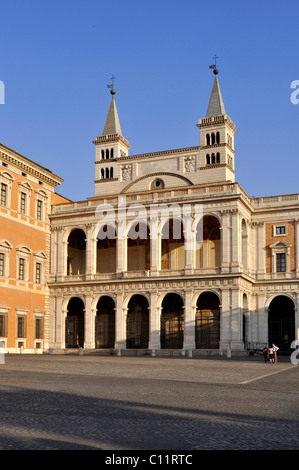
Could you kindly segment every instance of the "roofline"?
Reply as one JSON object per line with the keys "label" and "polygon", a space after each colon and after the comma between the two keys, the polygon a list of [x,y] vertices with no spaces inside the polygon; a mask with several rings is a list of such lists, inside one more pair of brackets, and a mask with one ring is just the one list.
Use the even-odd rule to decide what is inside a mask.
{"label": "roofline", "polygon": [[[4,155],[6,154],[1,152],[1,148],[8,151],[13,153],[16,156],[24,160],[24,164],[26,164],[32,168],[32,167],[36,167],[40,170],[41,174],[41,176],[45,176],[49,178],[47,179],[52,179],[56,184],[53,186],[60,184],[65,180],[59,176],[55,174],[50,170],[46,168],[25,156],[21,154],[13,149],[0,142],[0,157],[6,156]],[[30,168],[28,168],[27,171],[30,171]],[[16,162],[10,162],[14,164]]]}

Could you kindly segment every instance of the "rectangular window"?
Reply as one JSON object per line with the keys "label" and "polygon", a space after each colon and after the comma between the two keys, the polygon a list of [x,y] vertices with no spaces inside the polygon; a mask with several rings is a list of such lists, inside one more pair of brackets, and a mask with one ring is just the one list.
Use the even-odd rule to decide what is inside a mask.
{"label": "rectangular window", "polygon": [[37,220],[42,220],[42,202],[41,200],[37,200]]}
{"label": "rectangular window", "polygon": [[3,183],[1,183],[1,188],[0,203],[2,206],[6,206],[7,204],[7,185]]}
{"label": "rectangular window", "polygon": [[41,282],[41,263],[36,263],[36,271],[35,282],[38,284],[42,283]]}
{"label": "rectangular window", "polygon": [[26,214],[26,193],[22,192],[21,191],[20,200],[20,211],[22,214]]}
{"label": "rectangular window", "polygon": [[276,235],[285,235],[286,233],[286,226],[276,226]]}
{"label": "rectangular window", "polygon": [[26,318],[22,316],[18,316],[17,319],[17,337],[20,338],[25,338],[26,336]]}
{"label": "rectangular window", "polygon": [[276,268],[277,272],[286,272],[286,254],[284,253],[277,253],[276,256]]}
{"label": "rectangular window", "polygon": [[0,276],[4,276],[5,272],[4,271],[5,267],[4,262],[5,264],[5,255],[2,253],[0,253]]}
{"label": "rectangular window", "polygon": [[36,318],[35,321],[35,338],[38,339],[43,339],[43,319],[41,318]]}
{"label": "rectangular window", "polygon": [[3,314],[0,314],[0,337],[6,337],[7,335],[7,315]]}
{"label": "rectangular window", "polygon": [[25,280],[25,259],[21,258],[19,258],[19,280]]}

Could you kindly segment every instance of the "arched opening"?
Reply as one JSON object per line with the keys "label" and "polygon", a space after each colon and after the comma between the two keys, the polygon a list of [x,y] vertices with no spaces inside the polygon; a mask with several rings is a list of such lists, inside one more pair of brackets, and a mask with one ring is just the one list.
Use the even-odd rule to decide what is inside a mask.
{"label": "arched opening", "polygon": [[[203,217],[202,228],[202,247],[196,250],[196,268],[216,268],[220,266],[221,241],[220,238],[220,224],[217,218],[208,214]],[[198,239],[200,238],[200,234],[198,234]]]}
{"label": "arched opening", "polygon": [[204,292],[199,297],[197,301],[196,320],[196,349],[219,349],[220,333],[220,309],[219,298],[215,293],[209,292]]}
{"label": "arched opening", "polygon": [[295,309],[294,302],[288,297],[283,295],[279,295],[272,300],[269,307],[268,326],[268,340],[270,345],[274,342],[279,348],[278,353],[289,353],[291,350],[291,344],[295,337]]}
{"label": "arched opening", "polygon": [[114,158],[114,150],[112,147],[110,153],[111,159]]}
{"label": "arched opening", "polygon": [[113,167],[111,167],[110,170],[110,177],[113,178]]}
{"label": "arched opening", "polygon": [[164,298],[162,303],[161,324],[161,349],[183,349],[184,320],[183,300],[179,295],[175,293],[168,293]]}
{"label": "arched opening", "polygon": [[216,157],[216,163],[220,163],[220,154],[221,153],[217,152]]}
{"label": "arched opening", "polygon": [[211,142],[213,146],[215,143],[215,139],[216,141],[215,137],[215,133],[212,133],[211,136]]}
{"label": "arched opening", "polygon": [[171,218],[164,224],[162,231],[161,258],[161,269],[178,270],[183,270],[185,266],[185,255],[184,240],[183,225],[181,221],[177,219]]}
{"label": "arched opening", "polygon": [[150,239],[149,228],[146,223],[141,222],[133,224],[128,233],[128,237],[127,266],[127,271],[131,271],[150,270]]}
{"label": "arched opening", "polygon": [[105,172],[103,168],[101,170],[101,179],[104,179],[105,177]]}
{"label": "arched opening", "polygon": [[216,134],[216,144],[219,144],[220,142],[220,134],[218,131]]}
{"label": "arched opening", "polygon": [[114,301],[111,297],[107,296],[102,296],[99,300],[97,304],[97,310],[95,322],[95,348],[113,348],[115,340],[115,305]]}
{"label": "arched opening", "polygon": [[116,238],[115,229],[111,226],[104,225],[99,231],[97,235],[97,252],[96,273],[112,273],[116,271]]}
{"label": "arched opening", "polygon": [[210,135],[208,134],[206,134],[206,145],[209,146],[210,144]]}
{"label": "arched opening", "polygon": [[106,159],[109,159],[109,149],[106,149]]}
{"label": "arched opening", "polygon": [[71,231],[71,232],[68,238],[68,244],[67,267],[67,275],[78,275],[85,274],[86,246],[86,237],[84,231],[81,229],[75,229]]}
{"label": "arched opening", "polygon": [[83,347],[84,343],[84,302],[79,298],[75,297],[70,299],[68,303],[67,311],[66,324],[65,342],[66,348],[76,348]]}
{"label": "arched opening", "polygon": [[206,164],[209,165],[211,163],[210,156],[208,153],[206,156]]}
{"label": "arched opening", "polygon": [[101,159],[104,160],[105,158],[105,153],[103,149],[101,151]]}
{"label": "arched opening", "polygon": [[127,348],[148,348],[149,336],[149,305],[147,299],[142,295],[137,294],[133,295],[129,302],[128,307],[127,319],[126,326],[127,326],[126,343]]}
{"label": "arched opening", "polygon": [[211,158],[211,163],[214,164],[216,163],[216,158],[214,153],[212,153]]}

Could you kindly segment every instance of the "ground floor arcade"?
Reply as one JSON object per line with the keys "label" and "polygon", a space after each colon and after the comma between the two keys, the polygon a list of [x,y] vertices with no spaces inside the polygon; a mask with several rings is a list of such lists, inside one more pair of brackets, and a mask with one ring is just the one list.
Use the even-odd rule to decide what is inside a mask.
{"label": "ground floor arcade", "polygon": [[126,286],[121,290],[116,288],[100,293],[90,292],[82,287],[75,289],[52,290],[50,306],[50,320],[49,341],[50,347],[58,350],[82,347],[87,350],[98,349],[145,349],[149,350],[178,349],[183,351],[202,350],[227,350],[242,351],[252,348],[259,348],[274,341],[282,350],[289,351],[293,339],[298,339],[299,321],[296,295],[269,295],[265,294],[251,295],[238,288],[214,289],[197,291],[191,288],[147,291],[146,289],[128,292]]}

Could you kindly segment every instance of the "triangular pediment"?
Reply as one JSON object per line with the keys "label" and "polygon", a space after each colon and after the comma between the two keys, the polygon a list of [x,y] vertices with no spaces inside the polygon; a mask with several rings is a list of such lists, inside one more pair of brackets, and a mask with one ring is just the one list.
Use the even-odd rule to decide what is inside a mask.
{"label": "triangular pediment", "polygon": [[286,248],[290,247],[290,244],[287,243],[279,240],[279,241],[276,242],[270,245],[269,247],[273,249],[274,248]]}

